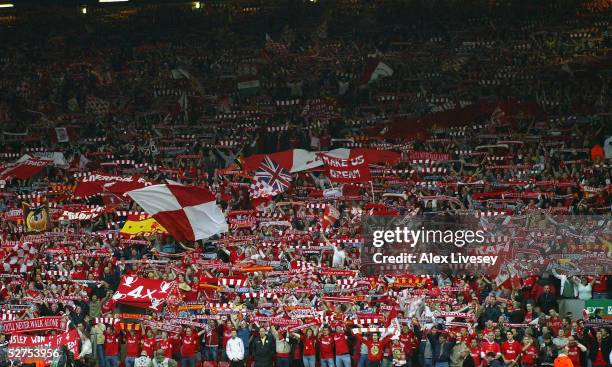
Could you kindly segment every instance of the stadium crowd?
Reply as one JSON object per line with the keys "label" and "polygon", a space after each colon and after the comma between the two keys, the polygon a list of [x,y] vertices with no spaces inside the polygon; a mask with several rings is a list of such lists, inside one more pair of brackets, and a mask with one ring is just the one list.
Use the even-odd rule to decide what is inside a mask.
{"label": "stadium crowd", "polygon": [[[279,24],[280,10],[215,4],[208,15],[170,12],[166,20],[163,12],[84,19],[71,19],[42,33],[36,24],[18,24],[0,48],[0,244],[2,249],[0,363],[31,362],[100,367],[199,366],[312,367],[611,366],[610,311],[586,307],[595,300],[612,303],[610,226],[612,155],[609,12],[604,2],[591,1],[568,14],[546,8],[523,17],[504,17],[483,10],[444,21],[430,14],[414,23],[395,21],[404,14],[399,4],[372,6],[358,2],[313,5],[303,20]],[[458,266],[428,273],[406,269],[366,275],[367,255],[361,223],[367,216],[423,216],[443,213],[476,217],[481,225],[498,230],[480,250],[500,255],[499,266],[467,270]],[[164,182],[191,185],[211,190],[228,223],[229,229],[197,242],[176,237],[124,193]],[[311,166],[318,150],[343,158],[365,157],[369,179],[334,180],[320,162]],[[17,336],[35,334],[53,342],[25,345]],[[35,354],[48,344],[56,348],[53,357]],[[270,191],[257,186],[264,177]],[[53,338],[66,335],[66,343]],[[152,295],[167,292],[161,300]]]}

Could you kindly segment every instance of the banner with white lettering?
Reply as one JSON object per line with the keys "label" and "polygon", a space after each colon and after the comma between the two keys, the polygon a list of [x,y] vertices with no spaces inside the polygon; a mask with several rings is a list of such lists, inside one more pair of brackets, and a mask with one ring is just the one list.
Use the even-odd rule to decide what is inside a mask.
{"label": "banner with white lettering", "polygon": [[59,219],[62,220],[77,221],[86,220],[90,220],[96,218],[105,212],[106,208],[102,206],[94,206],[96,207],[83,208],[80,210],[63,210],[63,211]]}
{"label": "banner with white lettering", "polygon": [[161,311],[161,306],[167,301],[175,287],[176,283],[171,281],[160,280],[129,276],[123,276],[117,290],[112,298],[115,302],[129,305],[137,307],[146,308],[157,311]]}
{"label": "banner with white lettering", "polygon": [[7,180],[12,178],[16,178],[24,180],[29,178],[37,174],[43,170],[47,166],[52,162],[48,160],[43,160],[34,158],[30,158],[11,166],[0,172],[0,179]]}
{"label": "banner with white lettering", "polygon": [[0,332],[8,334],[39,331],[52,330],[64,331],[66,327],[66,321],[62,317],[56,316],[58,317],[42,317],[30,319],[2,322],[0,325]]}
{"label": "banner with white lettering", "polygon": [[321,153],[318,155],[324,163],[325,173],[331,182],[344,183],[354,183],[371,181],[370,173],[368,165],[364,155],[358,155],[354,157],[346,159],[340,158]]}
{"label": "banner with white lettering", "polygon": [[20,334],[12,334],[9,342],[8,355],[8,360],[19,360],[39,358],[43,359],[46,365],[50,365],[54,358],[58,358],[60,353],[59,348],[65,345],[74,355],[74,359],[78,358],[79,352],[79,336],[77,330],[73,329],[71,331],[56,335],[48,336],[43,336]]}
{"label": "banner with white lettering", "polygon": [[102,193],[104,191],[119,195],[123,195],[125,192],[154,184],[147,179],[137,176],[118,176],[102,174],[92,174],[83,178],[78,182],[73,195],[76,198],[83,198]]}

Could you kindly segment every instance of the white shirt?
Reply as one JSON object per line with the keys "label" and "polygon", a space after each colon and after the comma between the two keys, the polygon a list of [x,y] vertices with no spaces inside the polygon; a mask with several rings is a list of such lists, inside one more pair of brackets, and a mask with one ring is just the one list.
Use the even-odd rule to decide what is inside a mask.
{"label": "white shirt", "polygon": [[134,367],[149,367],[151,364],[151,359],[147,356],[141,356],[137,358],[136,358],[134,362]]}
{"label": "white shirt", "polygon": [[[553,276],[560,280],[560,295],[563,295],[563,293],[565,286],[566,281],[570,281],[567,276],[563,275],[565,274],[560,274],[555,271],[557,270],[553,268],[551,272],[552,272]],[[577,287],[574,287],[574,297],[578,297]]]}
{"label": "white shirt", "polygon": [[91,355],[93,351],[91,341],[87,338],[85,338],[84,342],[82,339],[82,344],[81,349],[79,352],[79,358],[89,355]]}
{"label": "white shirt", "polygon": [[241,339],[237,337],[233,337],[228,340],[226,347],[226,353],[228,358],[232,361],[240,361],[244,359],[244,347],[243,343]]}
{"label": "white shirt", "polygon": [[582,283],[578,284],[577,284],[575,288],[577,288],[578,294],[578,298],[581,300],[590,300],[592,297],[592,285],[590,284],[584,285]]}
{"label": "white shirt", "polygon": [[336,268],[344,266],[346,257],[346,254],[345,250],[342,250],[335,246],[334,247],[334,253],[332,263],[332,267]]}

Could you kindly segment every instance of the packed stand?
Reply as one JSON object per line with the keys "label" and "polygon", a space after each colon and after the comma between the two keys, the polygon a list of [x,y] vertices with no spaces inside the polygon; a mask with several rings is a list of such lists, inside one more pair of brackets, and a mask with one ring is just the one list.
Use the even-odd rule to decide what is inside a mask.
{"label": "packed stand", "polygon": [[[257,33],[267,17],[277,20],[279,9],[214,6],[201,25],[202,14],[181,14],[166,35],[148,28],[165,24],[159,13],[127,20],[69,20],[78,29],[20,38],[0,45],[0,125],[2,129],[0,159],[0,238],[4,259],[1,271],[2,321],[0,364],[16,360],[63,365],[111,367],[246,365],[287,367],[414,366],[610,366],[612,357],[608,311],[587,306],[611,303],[610,244],[612,129],[611,125],[609,9],[591,2],[570,15],[537,12],[526,18],[509,19],[484,12],[443,22],[395,23],[393,4],[378,10],[357,2],[315,6],[304,21]],[[470,216],[499,231],[483,248],[500,256],[500,266],[468,272],[459,266],[428,274],[404,270],[377,275],[364,275],[364,241],[361,224],[365,216],[423,216],[443,213]],[[125,193],[165,183],[193,185],[212,192],[227,221],[228,229],[198,242],[178,237]],[[338,159],[365,157],[369,179],[329,177],[318,150]]]}

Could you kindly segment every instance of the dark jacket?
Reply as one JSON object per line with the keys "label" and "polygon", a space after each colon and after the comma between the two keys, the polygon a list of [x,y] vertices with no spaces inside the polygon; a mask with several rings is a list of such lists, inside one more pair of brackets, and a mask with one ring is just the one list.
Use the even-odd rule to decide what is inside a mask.
{"label": "dark jacket", "polygon": [[[601,343],[602,353],[605,360],[608,361],[612,347],[612,343],[610,338],[604,338]],[[593,340],[588,351],[588,357],[591,361],[595,361],[600,344],[597,340]]]}
{"label": "dark jacket", "polygon": [[548,314],[551,309],[556,309],[557,305],[556,301],[556,297],[551,293],[543,293],[538,297],[537,302],[537,304],[545,314]]}
{"label": "dark jacket", "polygon": [[538,361],[540,365],[548,365],[552,366],[554,362],[554,359],[557,357],[558,353],[557,349],[552,343],[548,345],[544,344],[540,346],[539,356]]}
{"label": "dark jacket", "polygon": [[441,344],[437,341],[434,343],[432,343],[433,348],[434,364],[438,362],[450,362],[450,353],[455,343],[447,341],[443,344]]}
{"label": "dark jacket", "polygon": [[468,354],[468,355],[463,362],[462,367],[476,367],[475,364],[474,360],[471,355]]}
{"label": "dark jacket", "polygon": [[443,345],[439,341],[439,337],[440,333],[434,332],[427,335],[432,347],[433,360],[434,364],[438,362],[450,362],[450,355],[451,351],[455,344],[455,342],[446,341]]}
{"label": "dark jacket", "polygon": [[254,338],[251,351],[254,359],[255,367],[272,367],[272,362],[275,355],[275,341],[274,336],[270,333],[268,333],[266,342],[262,344],[262,340],[259,335]]}
{"label": "dark jacket", "polygon": [[243,342],[243,343],[245,350],[245,355],[249,355],[249,351],[250,343],[249,343],[251,335],[251,331],[247,328],[239,328],[237,331],[237,335]]}
{"label": "dark jacket", "polygon": [[499,318],[502,314],[501,310],[500,309],[497,305],[492,306],[488,305],[484,307],[482,315],[482,323],[486,322],[486,321],[490,320],[496,323],[497,323]]}

